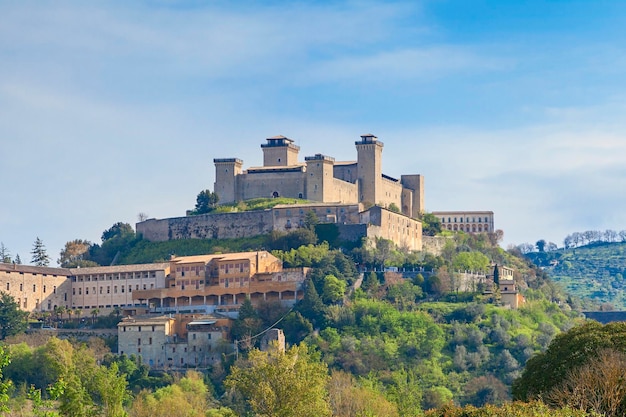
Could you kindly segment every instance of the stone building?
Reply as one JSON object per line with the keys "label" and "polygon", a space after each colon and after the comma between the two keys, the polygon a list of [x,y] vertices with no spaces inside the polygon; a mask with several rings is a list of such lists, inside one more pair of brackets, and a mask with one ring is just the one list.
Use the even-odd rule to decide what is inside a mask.
{"label": "stone building", "polygon": [[173,258],[170,262],[161,263],[80,268],[58,268],[8,264],[0,264],[0,291],[6,292],[14,298],[22,310],[32,312],[52,312],[59,306],[74,310],[78,316],[88,317],[96,308],[99,315],[106,315],[118,309],[128,314],[135,314],[139,311],[167,312],[190,311],[212,312],[216,310],[235,312],[246,297],[256,304],[262,300],[278,301],[286,305],[292,305],[303,296],[302,287],[308,273],[308,268],[283,268],[280,260],[266,251],[251,252],[192,256]]}
{"label": "stone building", "polygon": [[494,221],[494,215],[493,211],[434,211],[431,213],[441,221],[442,230],[457,231],[463,231],[469,233],[495,232]]}
{"label": "stone building", "polygon": [[72,308],[92,310],[90,309],[98,309],[105,313],[117,308],[128,308],[136,305],[132,295],[135,291],[161,288],[165,287],[165,278],[169,273],[170,263],[155,263],[151,264],[122,265],[99,267],[71,268],[72,294]]}
{"label": "stone building", "polygon": [[72,287],[70,277],[72,273],[70,269],[63,268],[43,267],[24,265],[0,263],[0,290],[12,296],[18,304],[22,310],[30,312],[52,312],[57,307],[62,306],[70,309],[72,305]]}
{"label": "stone building", "polygon": [[138,304],[148,304],[154,312],[190,312],[237,311],[242,302],[248,297],[253,304],[263,301],[277,301],[287,305],[294,305],[303,295],[303,284],[308,274],[309,268],[283,268],[280,260],[266,251],[177,257],[170,260],[170,273],[165,282],[165,286],[153,289],[134,291],[132,297]]}
{"label": "stone building", "polygon": [[140,356],[143,363],[157,369],[195,367],[205,367],[218,362],[225,351],[232,351],[232,346],[228,341],[232,320],[226,317],[211,316],[175,315],[176,316],[142,317],[126,317],[118,325],[118,350],[120,354]]}
{"label": "stone building", "polygon": [[371,134],[361,135],[361,140],[355,142],[357,153],[357,161],[338,162],[332,157],[320,154],[305,157],[304,163],[298,161],[299,148],[292,139],[281,136],[268,138],[267,143],[261,145],[263,152],[263,167],[251,167],[243,171],[243,160],[236,158],[222,158],[214,159],[216,172],[214,190],[219,196],[221,203],[231,203],[256,198],[286,197],[306,199],[312,201],[350,204],[379,205],[383,207],[396,206],[404,215],[415,218],[424,212],[424,178],[420,175],[403,175],[398,179],[382,174],[382,153],[384,144]]}

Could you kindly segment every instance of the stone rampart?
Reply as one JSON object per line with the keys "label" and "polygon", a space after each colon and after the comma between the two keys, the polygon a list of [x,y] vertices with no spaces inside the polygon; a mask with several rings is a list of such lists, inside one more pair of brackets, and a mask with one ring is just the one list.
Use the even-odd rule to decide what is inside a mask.
{"label": "stone rampart", "polygon": [[437,256],[441,255],[443,249],[448,238],[440,236],[423,236],[422,239],[423,251],[430,253]]}
{"label": "stone rampart", "polygon": [[150,219],[136,224],[137,233],[143,235],[144,239],[151,241],[163,241],[181,239],[222,239],[247,237],[271,233],[273,225],[271,210],[227,213],[217,213],[165,219]]}

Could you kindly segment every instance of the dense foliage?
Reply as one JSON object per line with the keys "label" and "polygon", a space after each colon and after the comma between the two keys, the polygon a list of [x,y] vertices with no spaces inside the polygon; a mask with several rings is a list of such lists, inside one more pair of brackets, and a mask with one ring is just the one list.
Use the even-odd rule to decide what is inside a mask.
{"label": "dense foliage", "polygon": [[545,252],[532,252],[525,255],[537,265],[544,268],[554,281],[564,286],[569,293],[580,298],[592,301],[595,305],[589,305],[589,309],[595,309],[599,306],[605,309],[612,308],[619,310],[626,310],[626,297],[623,292],[626,287],[626,243],[620,242],[597,242],[583,246]]}

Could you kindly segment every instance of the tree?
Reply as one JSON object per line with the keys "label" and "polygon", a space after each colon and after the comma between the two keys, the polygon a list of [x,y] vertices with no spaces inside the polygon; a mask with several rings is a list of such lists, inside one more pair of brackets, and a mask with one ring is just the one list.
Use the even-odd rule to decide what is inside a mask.
{"label": "tree", "polygon": [[549,392],[545,398],[546,402],[557,407],[570,407],[596,413],[601,416],[616,417],[626,415],[626,381],[623,377],[626,373],[626,354],[610,349],[604,349],[599,351],[597,356],[591,358],[587,363],[571,370],[563,381]]}
{"label": "tree", "polygon": [[207,189],[202,191],[197,195],[195,207],[192,214],[205,214],[210,212],[214,210],[217,205],[219,198],[217,194]]}
{"label": "tree", "polygon": [[610,323],[604,326],[596,322],[587,322],[555,337],[550,344],[545,352],[539,354],[529,359],[520,378],[514,381],[512,388],[513,399],[527,400],[544,396],[566,379],[569,372],[583,365],[593,358],[597,357],[601,350],[610,348],[620,352],[626,353],[626,323],[622,322]]}
{"label": "tree", "polygon": [[3,242],[0,242],[0,263],[11,263],[11,258],[10,253],[7,247],[5,246]]}
{"label": "tree", "polygon": [[315,226],[319,224],[319,219],[317,215],[313,210],[308,210],[305,215],[304,224],[306,228],[313,231],[315,230]]}
{"label": "tree", "polygon": [[322,294],[322,298],[326,303],[331,304],[338,303],[342,301],[345,294],[346,288],[346,282],[340,279],[333,275],[327,275],[324,279],[323,289]]}
{"label": "tree", "polygon": [[324,321],[324,317],[325,307],[320,297],[312,280],[310,278],[306,281],[303,299],[297,304],[296,309],[306,318],[311,321],[314,326],[318,328],[322,326]]}
{"label": "tree", "polygon": [[543,239],[541,239],[536,242],[536,247],[539,252],[544,252],[546,244],[547,244],[545,240]]}
{"label": "tree", "polygon": [[48,266],[50,262],[50,258],[47,253],[46,249],[41,239],[37,237],[33,245],[33,248],[31,252],[32,256],[31,263],[37,266]]}
{"label": "tree", "polygon": [[252,305],[250,299],[246,298],[243,302],[239,310],[238,317],[233,324],[231,331],[232,337],[239,343],[244,342],[243,347],[250,348],[254,345],[250,338],[261,330],[262,322],[257,312]]}
{"label": "tree", "polygon": [[80,239],[76,239],[66,243],[64,248],[60,253],[60,257],[56,262],[63,268],[71,268],[82,267],[99,266],[95,262],[85,259],[89,254],[89,250],[92,245],[91,242]]}
{"label": "tree", "polygon": [[121,222],[117,222],[110,228],[104,231],[101,237],[103,243],[109,240],[117,237],[119,238],[123,238],[132,236],[134,238],[135,233],[134,230],[130,224]]}
{"label": "tree", "polygon": [[482,272],[486,272],[490,262],[489,258],[485,255],[479,252],[476,251],[472,252],[462,252],[457,254],[453,259],[452,264],[452,268],[457,271],[465,271]]}
{"label": "tree", "polygon": [[369,294],[374,294],[377,292],[380,285],[377,275],[375,272],[371,271],[365,277],[362,284],[361,288],[366,292]]}
{"label": "tree", "polygon": [[358,417],[362,416],[391,417],[398,417],[398,412],[397,407],[372,387],[364,384],[357,383],[352,375],[341,371],[332,371],[331,378],[329,384],[330,400],[333,411],[333,416],[340,417]]}
{"label": "tree", "polygon": [[3,381],[3,375],[2,371],[10,362],[9,355],[5,352],[4,347],[0,345],[0,413],[6,413],[10,411],[6,406],[9,399],[8,390],[10,386],[10,382],[6,381]]}
{"label": "tree", "polygon": [[92,320],[92,326],[95,325],[95,321],[100,311],[98,308],[95,308],[91,310]]}
{"label": "tree", "polygon": [[425,213],[422,217],[422,231],[423,235],[430,236],[434,236],[441,233],[441,223],[440,219],[431,213]]}
{"label": "tree", "polygon": [[229,389],[240,395],[247,406],[256,416],[273,417],[315,417],[332,416],[328,398],[327,385],[328,380],[327,367],[317,356],[309,352],[305,344],[292,347],[284,352],[274,348],[265,353],[254,348],[249,354],[248,359],[235,364],[225,382],[225,386]]}
{"label": "tree", "polygon": [[19,254],[16,254],[16,256],[14,260],[14,263],[20,265],[22,264],[21,258],[20,258]]}
{"label": "tree", "polygon": [[18,334],[26,330],[27,326],[28,312],[19,310],[19,306],[12,296],[4,292],[0,293],[0,340],[4,340],[6,337]]}

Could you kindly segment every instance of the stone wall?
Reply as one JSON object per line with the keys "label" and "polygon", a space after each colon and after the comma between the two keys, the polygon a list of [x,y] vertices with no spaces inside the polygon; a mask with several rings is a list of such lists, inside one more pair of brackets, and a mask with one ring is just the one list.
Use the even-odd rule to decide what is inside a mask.
{"label": "stone wall", "polygon": [[238,200],[245,200],[257,198],[273,198],[275,191],[279,197],[300,198],[304,198],[305,194],[305,174],[302,167],[298,166],[292,171],[286,170],[277,170],[275,173],[270,170],[263,170],[258,172],[243,174],[238,176]]}
{"label": "stone wall", "polygon": [[422,236],[423,251],[430,253],[436,256],[442,255],[441,254],[444,246],[448,238],[440,236]]}
{"label": "stone wall", "polygon": [[358,185],[335,178],[332,178],[332,194],[331,201],[335,201],[344,203],[355,204],[358,202]]}
{"label": "stone wall", "polygon": [[151,241],[162,241],[182,239],[219,239],[248,237],[271,233],[273,226],[272,214],[271,210],[240,212],[228,213],[219,213],[164,219],[150,219],[136,224],[137,233],[143,235],[144,239]]}

